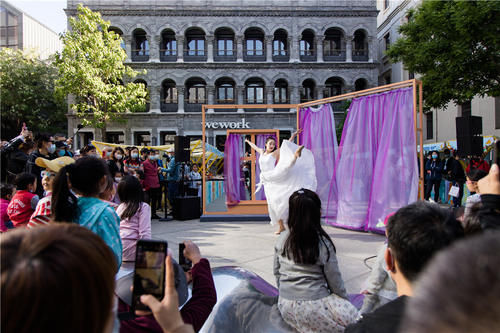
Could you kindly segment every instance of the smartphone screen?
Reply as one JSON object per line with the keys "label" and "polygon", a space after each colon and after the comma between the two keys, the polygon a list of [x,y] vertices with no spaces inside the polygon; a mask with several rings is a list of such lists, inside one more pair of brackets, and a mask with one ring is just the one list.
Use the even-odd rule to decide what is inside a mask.
{"label": "smartphone screen", "polygon": [[140,240],[137,242],[136,253],[132,306],[132,310],[149,310],[149,308],[140,302],[140,296],[144,294],[151,294],[159,300],[163,299],[165,286],[165,257],[166,259],[168,244],[164,241]]}
{"label": "smartphone screen", "polygon": [[180,243],[179,246],[179,265],[182,267],[185,272],[191,269],[192,263],[191,261],[184,256],[183,252],[185,248],[185,244],[184,243]]}

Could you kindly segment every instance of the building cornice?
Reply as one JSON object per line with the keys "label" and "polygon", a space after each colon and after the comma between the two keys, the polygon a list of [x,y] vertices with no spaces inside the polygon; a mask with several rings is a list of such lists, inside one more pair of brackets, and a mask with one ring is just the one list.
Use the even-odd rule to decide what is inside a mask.
{"label": "building cornice", "polygon": [[280,63],[276,62],[250,63],[205,63],[187,62],[183,63],[167,62],[154,63],[150,62],[145,63],[135,62],[127,62],[126,64],[136,70],[146,69],[147,70],[156,70],[160,69],[179,70],[261,70],[265,69],[282,70],[302,70],[341,69],[376,69],[380,63],[376,62],[370,63],[364,62],[357,62],[347,63],[343,62],[304,63]]}
{"label": "building cornice", "polygon": [[[175,10],[165,9],[108,9],[97,7],[90,6],[89,9],[100,12],[104,17],[119,16],[155,16],[178,17],[377,17],[378,11],[375,7],[372,9],[349,9],[341,10],[337,9],[333,10],[304,10],[300,8],[285,10],[239,10],[227,9],[223,10],[191,9],[177,9]],[[76,16],[76,9],[72,9],[65,9],[67,16]]]}
{"label": "building cornice", "polygon": [[406,11],[408,6],[412,3],[412,0],[404,0],[401,4],[396,7],[381,24],[377,27],[377,35],[386,28],[399,13],[403,11]]}

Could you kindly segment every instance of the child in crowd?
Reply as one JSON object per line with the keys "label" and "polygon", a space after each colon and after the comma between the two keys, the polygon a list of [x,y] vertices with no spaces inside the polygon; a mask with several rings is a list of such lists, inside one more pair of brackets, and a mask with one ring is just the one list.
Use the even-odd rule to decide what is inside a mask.
{"label": "child in crowd", "polygon": [[[111,249],[115,255],[119,267],[121,265],[122,247],[119,231],[119,218],[115,211],[108,203],[104,202],[99,199],[99,194],[103,192],[107,186],[109,174],[108,168],[104,161],[95,157],[86,156],[80,158],[73,164],[68,165],[62,168],[55,178],[53,186],[52,203],[52,217],[55,222],[73,222],[83,226],[89,229],[100,236]],[[74,193],[80,196],[77,198]]]}
{"label": "child in crowd", "polygon": [[466,180],[466,185],[468,189],[472,195],[467,198],[465,206],[464,219],[468,216],[473,205],[480,202],[481,199],[477,184],[478,181],[488,175],[484,170],[480,169],[473,169],[467,173]]}
{"label": "child in crowd", "polygon": [[35,175],[28,173],[21,173],[16,178],[15,183],[17,191],[10,202],[7,211],[9,217],[15,228],[26,226],[38,203],[39,199],[38,195],[34,194],[37,188],[37,178]]}
{"label": "child in crowd", "polygon": [[115,193],[111,201],[116,204],[118,205],[121,203],[117,190],[118,185],[123,177],[123,173],[119,171],[115,171],[114,174],[112,172],[113,181],[114,193]]}
{"label": "child in crowd", "polygon": [[120,234],[123,246],[123,261],[135,261],[135,253],[137,240],[142,239],[151,239],[151,210],[149,205],[142,201],[142,188],[139,180],[133,176],[125,176],[120,182],[118,186],[118,193],[121,203],[116,210],[121,219],[120,226]]}
{"label": "child in crowd", "polygon": [[347,295],[337,262],[335,246],[330,238],[321,226],[321,201],[315,192],[305,189],[300,189],[292,194],[289,200],[289,213],[288,222],[289,230],[282,232],[275,247],[274,266],[274,272],[279,290],[278,308],[285,322],[300,332],[343,332],[346,326],[355,322],[358,312],[354,306],[347,300]]}
{"label": "child in crowd", "polygon": [[35,164],[40,167],[45,168],[45,170],[41,172],[42,179],[41,183],[43,187],[45,195],[38,203],[34,212],[31,217],[27,226],[29,229],[41,225],[45,225],[50,222],[51,214],[51,209],[52,189],[53,181],[58,171],[64,166],[75,162],[73,158],[65,156],[66,157],[61,157],[54,160],[48,160],[40,157],[35,160]]}
{"label": "child in crowd", "polygon": [[10,184],[1,184],[0,187],[0,232],[4,232],[13,227],[7,212],[9,203],[11,201],[14,191],[14,187]]}

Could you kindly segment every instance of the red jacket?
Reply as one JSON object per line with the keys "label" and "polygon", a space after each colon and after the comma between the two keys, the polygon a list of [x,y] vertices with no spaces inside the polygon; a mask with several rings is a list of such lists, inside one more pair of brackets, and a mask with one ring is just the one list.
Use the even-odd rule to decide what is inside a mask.
{"label": "red jacket", "polygon": [[25,224],[27,224],[36,207],[38,200],[38,196],[35,194],[25,190],[18,190],[15,194],[8,206],[7,211],[9,217],[15,227],[19,227]]}
{"label": "red jacket", "polygon": [[158,167],[157,163],[152,161],[148,159],[149,160],[147,160],[143,162],[144,174],[144,179],[143,186],[145,190],[148,190],[152,188],[160,188],[158,172]]}

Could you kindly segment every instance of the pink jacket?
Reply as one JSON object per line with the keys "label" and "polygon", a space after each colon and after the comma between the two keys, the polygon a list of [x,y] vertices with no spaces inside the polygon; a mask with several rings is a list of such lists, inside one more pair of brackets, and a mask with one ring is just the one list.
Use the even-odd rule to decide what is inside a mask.
{"label": "pink jacket", "polygon": [[159,188],[160,186],[159,181],[158,170],[158,166],[156,162],[152,162],[150,159],[147,160],[143,162],[144,174],[144,181],[143,185],[145,190],[148,190],[152,188]]}
{"label": "pink jacket", "polygon": [[[151,239],[151,207],[146,203],[142,202],[135,215],[130,218],[121,219],[120,224],[120,236],[122,241],[123,253],[122,261],[135,261],[135,253],[137,240],[142,239]],[[121,216],[126,207],[126,203],[121,203],[116,210],[118,216]]]}

